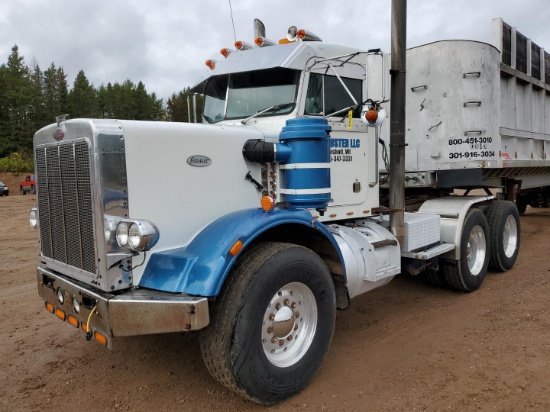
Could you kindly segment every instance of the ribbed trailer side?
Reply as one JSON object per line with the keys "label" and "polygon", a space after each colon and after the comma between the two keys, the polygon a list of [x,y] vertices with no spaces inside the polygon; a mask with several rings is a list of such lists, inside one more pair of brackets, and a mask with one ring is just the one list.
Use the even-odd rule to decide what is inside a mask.
{"label": "ribbed trailer side", "polygon": [[550,194],[545,192],[550,184],[550,54],[534,42],[500,19],[494,19],[493,24],[493,45],[472,41],[440,41],[408,50],[407,85],[407,150],[406,155],[407,187],[447,189],[485,187],[501,188],[504,197],[515,201],[517,194],[527,195],[526,188],[539,191],[528,195],[527,204],[546,205]]}

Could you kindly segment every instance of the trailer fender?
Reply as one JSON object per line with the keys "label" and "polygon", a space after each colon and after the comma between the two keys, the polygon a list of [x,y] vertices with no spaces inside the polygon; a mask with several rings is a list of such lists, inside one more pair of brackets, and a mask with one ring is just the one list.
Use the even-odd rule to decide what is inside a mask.
{"label": "trailer fender", "polygon": [[[307,210],[287,209],[276,209],[267,213],[260,208],[242,210],[231,213],[216,220],[204,228],[187,246],[154,253],[150,257],[138,286],[157,290],[203,296],[214,296],[218,295],[231,267],[251,242],[261,234],[277,226],[285,224],[293,224],[304,225],[317,230],[329,240],[337,252],[343,266],[343,259],[336,240],[327,227],[313,218]],[[230,248],[238,241],[242,242],[242,248],[234,257],[230,252]]]}
{"label": "trailer fender", "polygon": [[462,229],[466,215],[473,205],[493,200],[495,196],[482,196],[460,197],[448,197],[429,200],[422,204],[418,212],[423,213],[438,214],[441,218],[441,241],[455,245],[455,249],[441,256],[451,259],[456,260],[460,259],[460,248]]}

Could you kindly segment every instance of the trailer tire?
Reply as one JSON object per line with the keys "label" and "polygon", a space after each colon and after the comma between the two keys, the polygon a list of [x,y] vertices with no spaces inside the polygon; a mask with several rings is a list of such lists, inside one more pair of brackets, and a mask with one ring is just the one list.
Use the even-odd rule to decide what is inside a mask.
{"label": "trailer tire", "polygon": [[502,272],[512,269],[516,261],[519,250],[520,240],[520,224],[519,213],[513,202],[507,201],[494,201],[487,209],[485,213],[487,217],[489,229],[489,248],[490,252],[489,269]]}
{"label": "trailer tire", "polygon": [[487,220],[484,214],[480,210],[473,208],[467,214],[462,229],[460,247],[460,258],[456,261],[446,261],[442,262],[442,269],[446,280],[450,288],[458,291],[469,292],[477,290],[481,285],[488,269],[489,261],[488,245],[489,231]]}
{"label": "trailer tire", "polygon": [[334,285],[327,267],[321,258],[311,250],[294,244],[267,242],[254,246],[239,258],[212,306],[210,325],[201,331],[199,337],[201,352],[207,368],[214,378],[231,390],[255,402],[268,405],[283,401],[303,389],[316,374],[330,345],[334,330],[336,304]]}

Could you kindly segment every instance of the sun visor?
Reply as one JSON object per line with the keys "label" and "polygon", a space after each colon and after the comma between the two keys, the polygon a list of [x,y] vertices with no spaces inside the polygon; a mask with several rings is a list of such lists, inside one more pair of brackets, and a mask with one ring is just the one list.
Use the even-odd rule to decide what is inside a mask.
{"label": "sun visor", "polygon": [[194,86],[191,88],[191,92],[203,94],[208,80],[213,77],[221,75],[239,72],[245,72],[280,67],[302,70],[306,67],[306,62],[312,57],[318,54],[316,48],[304,42],[299,42],[267,47],[260,47],[249,50],[234,52],[230,53],[226,58],[221,57],[216,63],[214,70],[208,69],[207,75]]}

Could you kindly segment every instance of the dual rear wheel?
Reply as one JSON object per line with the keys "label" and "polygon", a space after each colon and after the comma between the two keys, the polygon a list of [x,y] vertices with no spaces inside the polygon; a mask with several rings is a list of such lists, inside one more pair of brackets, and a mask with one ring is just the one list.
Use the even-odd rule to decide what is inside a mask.
{"label": "dual rear wheel", "polygon": [[514,266],[519,251],[520,237],[520,224],[518,210],[513,202],[505,201],[494,201],[483,212],[479,209],[473,208],[467,214],[462,229],[460,245],[460,258],[455,261],[448,260],[442,261],[438,272],[431,272],[426,275],[427,282],[440,286],[447,286],[455,290],[466,292],[476,291],[481,285],[488,270],[504,272],[510,269]]}

